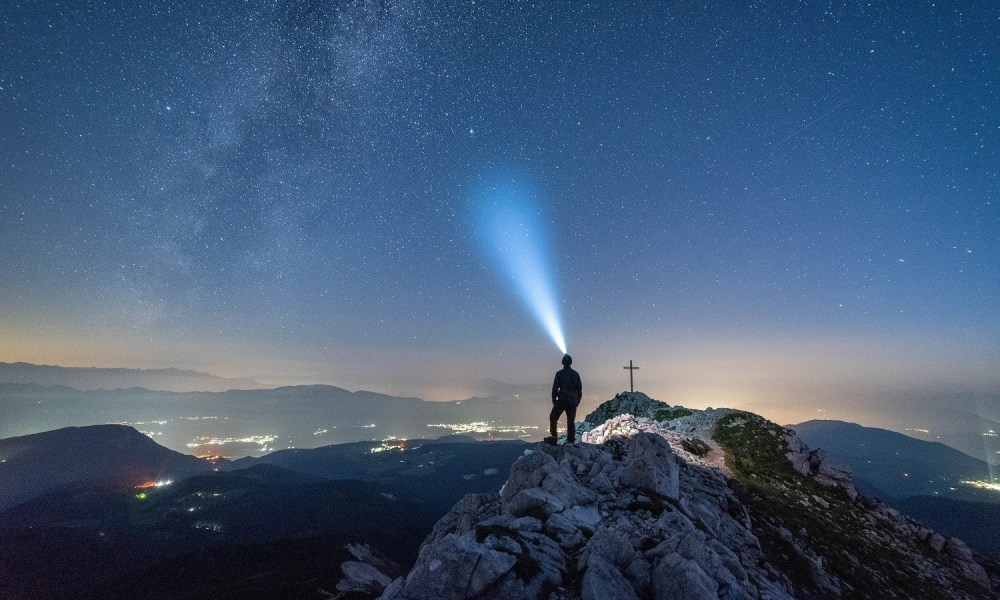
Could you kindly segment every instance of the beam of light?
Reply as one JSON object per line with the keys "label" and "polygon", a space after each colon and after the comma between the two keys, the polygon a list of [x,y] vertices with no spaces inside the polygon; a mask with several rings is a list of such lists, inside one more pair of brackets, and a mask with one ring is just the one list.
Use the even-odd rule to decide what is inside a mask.
{"label": "beam of light", "polygon": [[567,349],[552,276],[552,265],[547,240],[538,215],[538,202],[531,189],[516,179],[497,180],[481,188],[478,195],[478,229],[488,254],[521,300],[564,355]]}
{"label": "beam of light", "polygon": [[980,420],[985,461],[987,465],[989,476],[989,482],[997,487],[997,491],[1000,491],[1000,485],[997,484],[996,464],[994,462],[994,458],[991,454],[993,449],[993,445],[992,440],[999,436],[996,431],[987,427],[984,422],[985,420],[980,416]]}

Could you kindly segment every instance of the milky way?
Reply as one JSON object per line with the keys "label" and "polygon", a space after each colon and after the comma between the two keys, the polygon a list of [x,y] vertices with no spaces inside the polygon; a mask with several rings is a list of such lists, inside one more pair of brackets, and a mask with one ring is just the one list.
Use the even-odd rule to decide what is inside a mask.
{"label": "milky way", "polygon": [[855,4],[788,2],[712,4],[604,2],[81,2],[7,3],[0,25],[0,359],[84,365],[167,366],[448,397],[468,396],[476,379],[545,383],[560,355],[490,270],[468,208],[483,178],[506,168],[529,176],[545,199],[562,312],[577,364],[595,391],[623,390],[622,363],[637,360],[637,388],[691,405],[766,399],[768,385],[947,388],[994,394],[1000,385],[1000,208],[997,204],[1000,164],[1000,11],[995,2]]}

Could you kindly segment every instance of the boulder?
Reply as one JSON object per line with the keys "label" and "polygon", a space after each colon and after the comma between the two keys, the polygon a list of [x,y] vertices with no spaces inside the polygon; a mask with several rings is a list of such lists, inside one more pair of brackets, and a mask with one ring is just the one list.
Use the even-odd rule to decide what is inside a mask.
{"label": "boulder", "polygon": [[372,565],[364,562],[354,561],[346,561],[340,565],[344,577],[336,584],[336,589],[343,594],[350,593],[360,593],[373,594],[380,593],[392,582],[391,578]]}
{"label": "boulder", "polygon": [[676,456],[662,437],[647,433],[641,433],[633,437],[628,447],[626,460],[620,478],[621,485],[649,491],[674,500],[679,499],[679,469]]}
{"label": "boulder", "polygon": [[929,545],[935,552],[940,553],[942,552],[945,546],[947,540],[944,536],[936,532],[929,535],[927,539],[927,542]]}
{"label": "boulder", "polygon": [[601,557],[593,557],[588,563],[587,571],[583,574],[581,593],[581,600],[640,600],[629,581],[616,566]]}
{"label": "boulder", "polygon": [[972,552],[963,541],[957,538],[952,537],[948,539],[943,553],[955,560],[960,571],[985,589],[990,589],[990,578],[983,566],[979,564]]}
{"label": "boulder", "polygon": [[639,417],[650,417],[657,410],[671,407],[667,404],[650,398],[645,394],[640,392],[624,392],[617,394],[613,399],[603,403],[585,418],[586,422],[593,426],[600,425],[612,418],[624,414],[629,414]]}
{"label": "boulder", "polygon": [[408,600],[460,600],[477,597],[512,569],[518,560],[514,556],[477,542],[474,535],[470,532],[463,534],[450,533],[431,545],[423,547],[416,563],[406,579],[403,592]]}
{"label": "boulder", "polygon": [[674,600],[682,598],[686,600],[718,600],[718,585],[704,571],[698,564],[675,553],[671,553],[657,560],[653,568],[652,587],[654,600]]}
{"label": "boulder", "polygon": [[545,520],[551,514],[560,512],[566,508],[561,500],[552,494],[540,488],[535,487],[520,490],[504,503],[504,511],[515,517],[531,516],[539,520]]}

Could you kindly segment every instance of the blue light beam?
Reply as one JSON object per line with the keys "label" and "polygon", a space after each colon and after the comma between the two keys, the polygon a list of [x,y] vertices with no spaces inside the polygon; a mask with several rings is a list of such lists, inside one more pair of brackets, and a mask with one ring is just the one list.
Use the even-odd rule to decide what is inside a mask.
{"label": "blue light beam", "polygon": [[478,195],[479,209],[478,213],[480,238],[494,262],[518,296],[561,351],[565,354],[567,350],[551,272],[552,261],[548,250],[549,245],[538,215],[538,202],[531,189],[515,180],[507,180],[483,187]]}

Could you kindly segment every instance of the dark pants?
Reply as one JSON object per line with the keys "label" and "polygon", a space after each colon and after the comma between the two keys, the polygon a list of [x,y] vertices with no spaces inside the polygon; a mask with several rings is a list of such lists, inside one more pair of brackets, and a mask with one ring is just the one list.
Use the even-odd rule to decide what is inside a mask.
{"label": "dark pants", "polygon": [[550,433],[553,438],[557,437],[557,425],[560,417],[564,411],[567,418],[567,443],[575,443],[575,417],[577,406],[557,402],[553,404],[553,407],[550,413]]}

